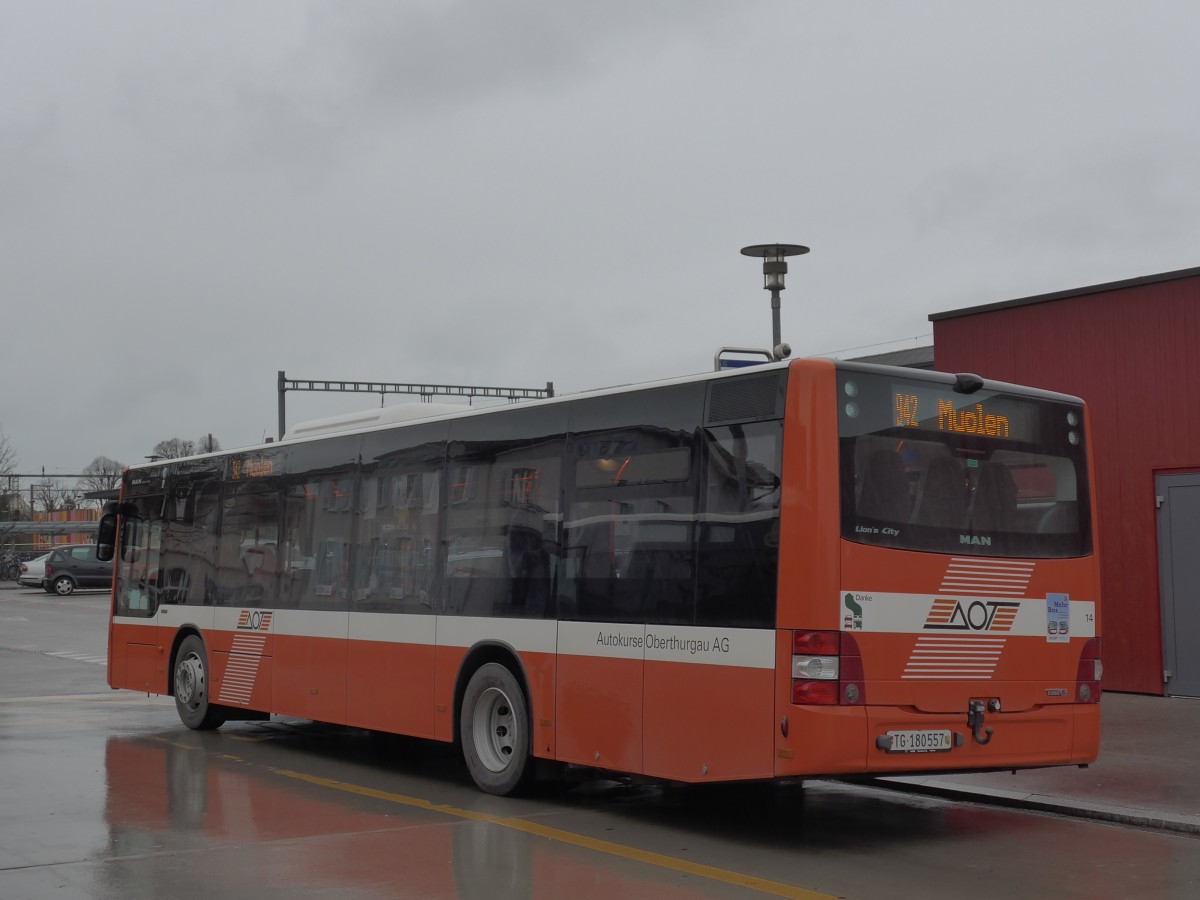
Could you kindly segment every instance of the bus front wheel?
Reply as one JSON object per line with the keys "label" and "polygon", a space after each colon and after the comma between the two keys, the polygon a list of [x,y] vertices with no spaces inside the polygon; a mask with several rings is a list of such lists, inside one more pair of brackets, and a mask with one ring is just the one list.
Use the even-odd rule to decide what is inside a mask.
{"label": "bus front wheel", "polygon": [[481,790],[495,795],[508,795],[526,786],[532,776],[530,715],[522,689],[509,669],[498,663],[486,663],[474,673],[467,685],[460,713],[460,732],[464,757],[471,776]]}
{"label": "bus front wheel", "polygon": [[220,708],[210,702],[209,695],[210,678],[206,651],[202,641],[197,635],[189,635],[181,644],[177,653],[174,674],[174,692],[177,711],[182,723],[193,730],[210,730],[219,727],[225,720]]}

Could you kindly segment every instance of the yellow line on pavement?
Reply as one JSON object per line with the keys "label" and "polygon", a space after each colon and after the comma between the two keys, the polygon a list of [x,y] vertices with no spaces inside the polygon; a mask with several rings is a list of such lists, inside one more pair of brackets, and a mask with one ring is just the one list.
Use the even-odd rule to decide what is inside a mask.
{"label": "yellow line on pavement", "polygon": [[441,804],[419,798],[388,792],[289,770],[273,769],[276,774],[315,785],[357,795],[441,813],[477,821],[500,822],[499,817]]}
{"label": "yellow line on pavement", "polygon": [[834,895],[827,894],[648,851],[641,850],[612,842],[588,837],[519,818],[500,817],[432,802],[419,798],[379,790],[288,770],[274,769],[277,774],[314,785],[361,796],[509,828],[557,842],[739,887],[769,895],[797,900],[830,900]]}
{"label": "yellow line on pavement", "polygon": [[745,874],[633,848],[607,841],[591,838],[521,819],[497,819],[493,823],[564,843],[715,881],[746,888],[760,893],[797,900],[828,900],[832,895],[768,880]]}

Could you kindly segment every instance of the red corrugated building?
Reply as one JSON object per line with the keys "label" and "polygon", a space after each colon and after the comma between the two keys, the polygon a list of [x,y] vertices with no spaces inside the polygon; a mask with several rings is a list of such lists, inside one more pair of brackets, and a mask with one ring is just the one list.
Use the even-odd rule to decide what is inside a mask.
{"label": "red corrugated building", "polygon": [[1102,556],[1102,639],[1106,689],[1153,694],[1200,695],[1200,395],[1200,267],[953,311],[933,314],[935,369],[963,372],[1080,395],[1090,406],[1098,504],[1098,541]]}

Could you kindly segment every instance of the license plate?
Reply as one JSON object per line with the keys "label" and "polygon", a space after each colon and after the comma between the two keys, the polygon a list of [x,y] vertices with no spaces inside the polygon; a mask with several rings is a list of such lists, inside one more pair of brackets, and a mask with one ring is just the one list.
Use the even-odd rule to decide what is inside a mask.
{"label": "license plate", "polygon": [[947,730],[898,730],[885,733],[892,739],[889,752],[896,753],[916,753],[949,751],[952,747],[951,732]]}

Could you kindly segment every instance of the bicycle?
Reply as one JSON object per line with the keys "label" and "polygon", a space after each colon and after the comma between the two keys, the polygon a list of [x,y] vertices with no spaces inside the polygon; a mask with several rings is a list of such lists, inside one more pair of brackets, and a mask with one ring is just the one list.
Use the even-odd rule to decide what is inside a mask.
{"label": "bicycle", "polygon": [[0,562],[0,580],[11,580],[15,581],[19,578],[21,570],[21,562],[15,553],[10,552],[5,554]]}

